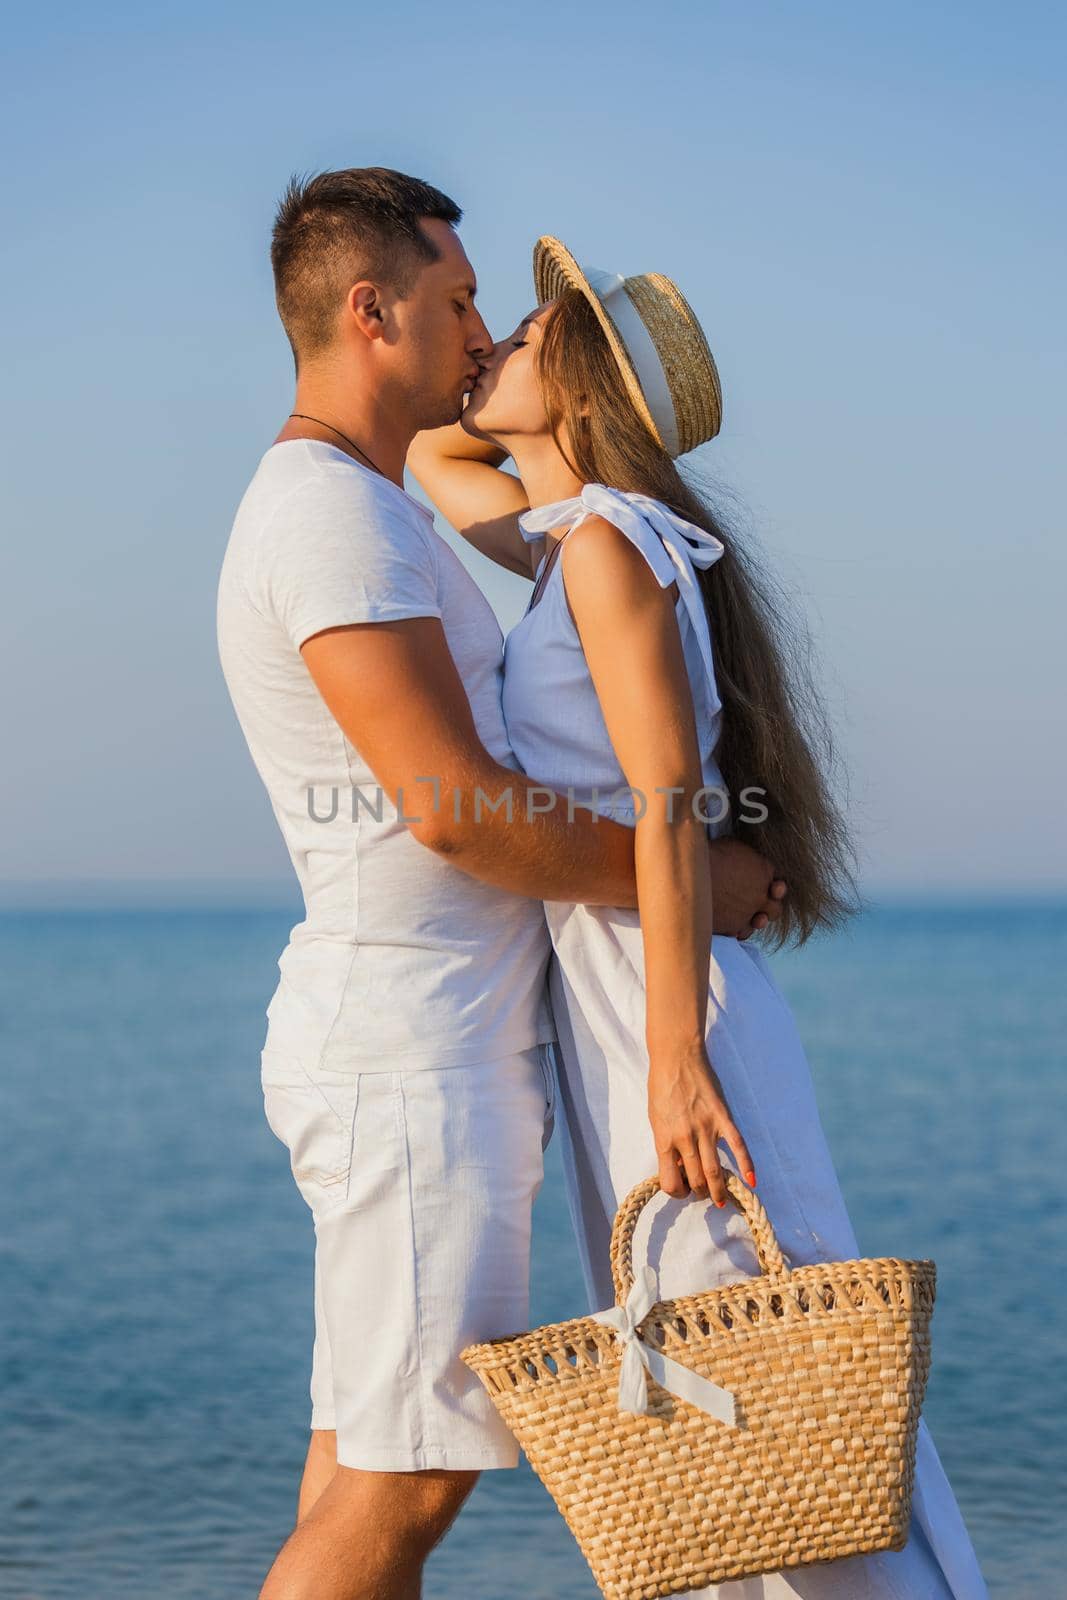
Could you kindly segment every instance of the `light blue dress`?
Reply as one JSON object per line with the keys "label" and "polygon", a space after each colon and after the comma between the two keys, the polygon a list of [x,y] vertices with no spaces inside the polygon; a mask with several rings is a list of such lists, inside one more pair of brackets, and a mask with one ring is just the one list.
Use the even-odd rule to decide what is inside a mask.
{"label": "light blue dress", "polygon": [[[608,1242],[617,1206],[633,1185],[659,1169],[648,1117],[643,945],[637,910],[545,902],[553,949],[549,977],[558,1036],[559,1125],[571,1212],[591,1311],[613,1304]],[[754,1160],[759,1194],[790,1266],[861,1256],[822,1129],[808,1063],[791,1014],[765,958],[752,943],[715,935],[709,975],[708,1052]],[[525,773],[606,816],[634,825],[637,811],[609,737],[566,597],[560,550],[528,610],[506,637],[503,703],[509,741]],[[925,1420],[919,1422],[910,1535],[905,1548],[731,1582],[699,1591],[708,1600],[906,1600],[989,1600],[973,1547]],[[722,787],[715,755],[722,720],[711,636],[695,568],[714,565],[721,543],[649,497],[588,483],[577,498],[537,508],[519,518],[527,542],[598,513],[641,551],[662,588],[678,582],[676,610],[695,706],[705,786]],[[644,1209],[634,1236],[634,1259],[654,1265],[660,1299],[705,1289],[760,1271],[748,1226],[738,1209],[660,1196]],[[736,1171],[732,1153],[720,1142],[720,1158]]]}

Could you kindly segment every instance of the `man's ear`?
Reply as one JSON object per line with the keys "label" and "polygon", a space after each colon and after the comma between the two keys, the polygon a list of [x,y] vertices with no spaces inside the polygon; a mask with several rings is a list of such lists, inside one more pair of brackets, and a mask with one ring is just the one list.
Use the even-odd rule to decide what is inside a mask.
{"label": "man's ear", "polygon": [[347,309],[360,331],[369,339],[380,339],[384,332],[383,301],[378,285],[366,280],[361,280],[350,287],[346,300]]}

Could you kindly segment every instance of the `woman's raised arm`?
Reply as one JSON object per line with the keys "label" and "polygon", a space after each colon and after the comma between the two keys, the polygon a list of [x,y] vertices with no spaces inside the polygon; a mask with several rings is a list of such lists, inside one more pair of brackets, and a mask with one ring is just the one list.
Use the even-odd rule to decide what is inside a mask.
{"label": "woman's raised arm", "polygon": [[502,567],[531,579],[544,547],[543,538],[526,544],[518,527],[518,516],[529,507],[521,481],[501,468],[507,453],[492,443],[472,438],[459,422],[442,428],[418,432],[408,451],[407,466],[424,491],[448,521],[469,543]]}

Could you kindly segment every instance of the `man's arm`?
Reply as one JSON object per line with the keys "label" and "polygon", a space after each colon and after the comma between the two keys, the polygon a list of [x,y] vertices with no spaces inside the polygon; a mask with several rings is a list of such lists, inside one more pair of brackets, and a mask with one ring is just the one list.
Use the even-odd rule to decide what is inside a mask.
{"label": "man's arm", "polygon": [[[631,829],[576,807],[569,823],[565,796],[553,796],[531,779],[495,761],[482,744],[439,617],[413,617],[395,621],[330,628],[307,639],[300,651],[330,712],[362,756],[418,841],[479,879],[531,898],[636,905]],[[510,793],[510,821],[506,802],[496,803]]]}
{"label": "man's arm", "polygon": [[[351,743],[357,748],[418,841],[478,879],[535,899],[637,907],[633,829],[575,805],[569,821],[566,797],[495,761],[483,746],[439,617],[428,616],[328,628],[304,640],[300,652],[326,705]],[[714,893],[730,926],[715,925],[715,932],[745,934],[763,917],[773,920],[781,910],[771,892],[770,866],[745,844],[719,840],[710,847]]]}

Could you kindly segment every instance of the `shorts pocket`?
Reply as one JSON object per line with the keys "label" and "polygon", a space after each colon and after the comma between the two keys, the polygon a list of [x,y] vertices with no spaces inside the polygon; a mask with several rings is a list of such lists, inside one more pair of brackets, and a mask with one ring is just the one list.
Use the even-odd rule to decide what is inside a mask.
{"label": "shorts pocket", "polygon": [[356,1113],[359,1096],[359,1074],[352,1074],[341,1080],[335,1073],[330,1081],[318,1081],[297,1058],[264,1053],[261,1082],[266,1120],[270,1129],[289,1152],[291,1169],[297,1188],[314,1214],[321,1214],[344,1202],[349,1189]]}
{"label": "shorts pocket", "polygon": [[554,1046],[550,1043],[542,1043],[537,1046],[538,1057],[545,1082],[546,1105],[542,1143],[542,1152],[546,1149],[554,1131],[557,1096],[558,1092],[554,1051]]}

